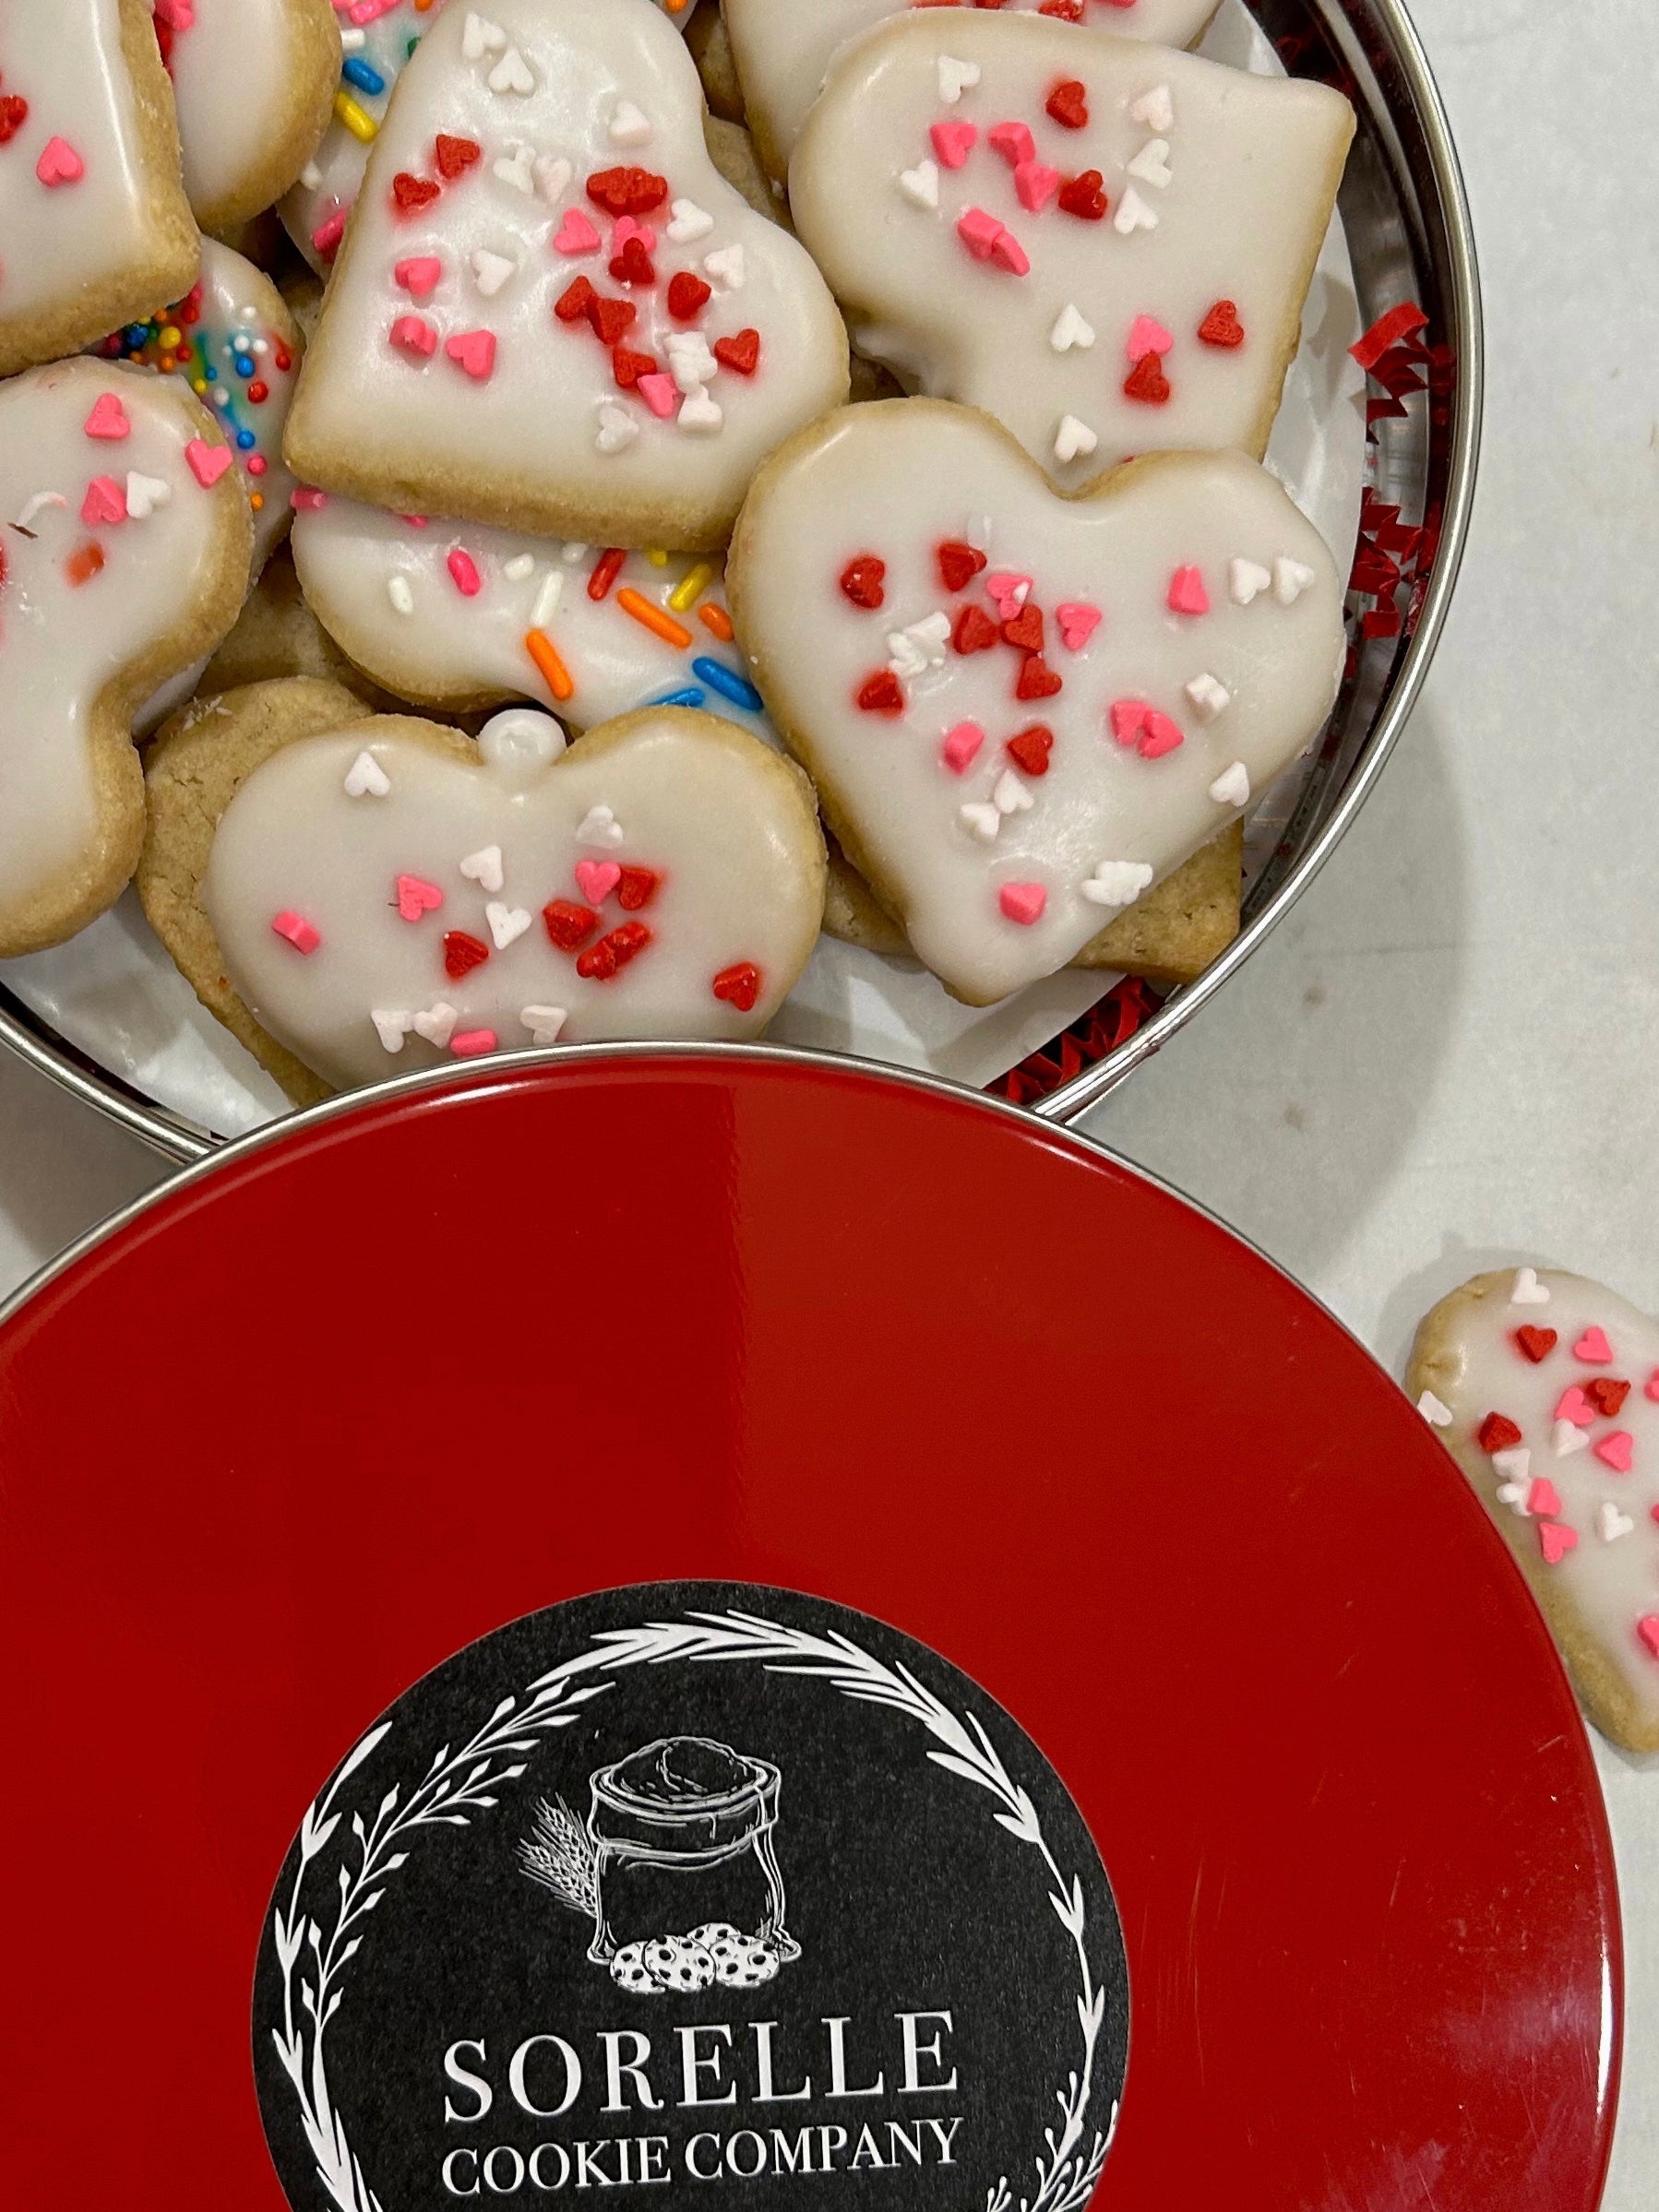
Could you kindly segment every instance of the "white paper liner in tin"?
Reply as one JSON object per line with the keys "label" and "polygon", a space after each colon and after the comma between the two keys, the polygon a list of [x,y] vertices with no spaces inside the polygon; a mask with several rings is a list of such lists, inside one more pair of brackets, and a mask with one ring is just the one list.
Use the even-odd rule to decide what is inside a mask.
{"label": "white paper liner in tin", "polygon": [[[221,1136],[241,1134],[286,1110],[280,1089],[198,1003],[149,930],[130,890],[113,910],[62,947],[0,964],[0,982],[60,1037],[158,1104]],[[1066,970],[991,1008],[962,1007],[914,962],[889,960],[825,937],[769,1034],[774,1041],[842,1051],[984,1087],[1082,1015],[1116,980],[1105,971]],[[1347,352],[1363,325],[1341,220],[1332,217],[1305,311],[1299,345],[1266,460],[1328,541],[1345,575],[1355,545],[1365,473],[1365,378]],[[1199,50],[1211,58],[1262,75],[1283,74],[1278,56],[1240,0],[1224,0]]]}

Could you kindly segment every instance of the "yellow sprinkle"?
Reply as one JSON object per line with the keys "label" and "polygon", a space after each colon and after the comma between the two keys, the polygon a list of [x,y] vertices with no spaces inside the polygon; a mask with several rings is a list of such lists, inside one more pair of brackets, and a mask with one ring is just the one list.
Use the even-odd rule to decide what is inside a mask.
{"label": "yellow sprinkle", "polygon": [[690,610],[712,579],[714,572],[711,564],[698,563],[692,567],[670,594],[667,603],[673,611],[683,613]]}
{"label": "yellow sprinkle", "polygon": [[376,120],[356,101],[341,90],[335,97],[334,111],[337,117],[359,140],[366,144],[377,136],[379,126]]}
{"label": "yellow sprinkle", "polygon": [[162,346],[170,350],[176,347],[181,341],[182,334],[178,327],[168,325],[159,333],[160,340]]}
{"label": "yellow sprinkle", "polygon": [[647,561],[653,566],[661,568],[666,565],[669,557],[665,549],[658,548],[650,548],[647,550]]}
{"label": "yellow sprinkle", "polygon": [[198,396],[206,394],[208,388],[205,378],[191,378],[191,387]]}

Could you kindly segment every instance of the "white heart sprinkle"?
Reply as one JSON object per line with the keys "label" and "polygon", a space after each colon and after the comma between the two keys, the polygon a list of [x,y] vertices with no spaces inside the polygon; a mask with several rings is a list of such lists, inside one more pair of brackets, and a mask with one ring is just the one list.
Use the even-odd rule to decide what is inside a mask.
{"label": "white heart sprinkle", "polygon": [[939,205],[939,172],[937,164],[931,159],[925,159],[913,168],[900,172],[897,186],[905,198],[917,208],[926,210],[937,210]]}
{"label": "white heart sprinkle", "polygon": [[670,371],[680,390],[689,395],[714,378],[719,370],[719,363],[700,332],[669,332],[663,341],[669,359]]}
{"label": "white heart sprinkle", "polygon": [[723,425],[723,410],[701,387],[686,395],[682,401],[677,419],[677,425],[681,431],[691,434],[707,435],[717,434]]}
{"label": "white heart sprinkle", "polygon": [[679,198],[671,202],[671,219],[666,227],[666,234],[674,243],[684,244],[698,241],[709,234],[714,227],[714,217],[690,199]]}
{"label": "white heart sprinkle", "polygon": [[391,790],[390,779],[370,751],[360,751],[344,779],[343,789],[348,797],[358,798],[367,795],[384,798]]}
{"label": "white heart sprinkle", "polygon": [[1031,810],[1034,804],[1032,794],[1011,769],[1006,769],[998,778],[992,792],[992,801],[999,814],[1005,815]]}
{"label": "white heart sprinkle", "polygon": [[1093,875],[1080,886],[1082,897],[1094,904],[1114,908],[1128,906],[1151,885],[1154,871],[1150,864],[1121,861],[1104,861],[1097,863]]}
{"label": "white heart sprinkle", "polygon": [[1598,1528],[1603,1541],[1611,1543],[1633,1532],[1635,1526],[1634,1518],[1621,1512],[1611,1501],[1601,1503],[1598,1512]]}
{"label": "white heart sprinkle", "polygon": [[640,147],[649,143],[652,135],[651,125],[641,110],[629,101],[620,100],[613,111],[608,125],[608,137],[612,144],[623,147]]}
{"label": "white heart sprinkle", "polygon": [[1161,83],[1138,98],[1130,106],[1128,112],[1132,119],[1141,123],[1154,132],[1166,133],[1174,127],[1175,117],[1173,101],[1168,86]]}
{"label": "white heart sprinkle", "polygon": [[925,652],[903,631],[888,634],[887,642],[889,652],[888,668],[901,678],[913,678],[925,673],[929,665]]}
{"label": "white heart sprinkle", "polygon": [[1275,558],[1273,568],[1273,595],[1281,605],[1291,606],[1316,580],[1316,571],[1284,554]]}
{"label": "white heart sprinkle", "polygon": [[556,204],[562,197],[571,180],[573,172],[571,161],[562,157],[543,155],[534,160],[533,170],[536,189],[541,197],[550,205]]}
{"label": "white heart sprinkle", "polygon": [[561,601],[564,585],[564,574],[558,570],[550,570],[540,587],[531,613],[531,627],[543,628],[557,612]]}
{"label": "white heart sprinkle", "polygon": [[1094,452],[1098,444],[1098,436],[1092,428],[1074,415],[1066,414],[1062,418],[1056,434],[1054,444],[1055,458],[1061,463],[1068,463],[1080,457],[1085,457]]}
{"label": "white heart sprinkle", "polygon": [[448,1045],[453,1034],[459,1017],[458,1009],[447,1002],[439,1001],[427,1010],[415,1012],[412,1023],[413,1030],[424,1039],[440,1049]]}
{"label": "white heart sprinkle", "polygon": [[1188,683],[1183,689],[1199,720],[1206,724],[1216,719],[1231,704],[1231,696],[1216,677],[1206,672]]}
{"label": "white heart sprinkle", "polygon": [[517,265],[512,259],[486,249],[473,252],[471,265],[477,291],[484,297],[494,297],[517,271]]}
{"label": "white heart sprinkle", "polygon": [[1154,137],[1149,141],[1127,165],[1127,173],[1160,190],[1166,188],[1172,179],[1173,172],[1168,162],[1169,142],[1162,137]]}
{"label": "white heart sprinkle", "polygon": [[509,47],[495,68],[490,72],[487,81],[491,89],[499,94],[529,95],[534,91],[536,79],[517,47]]}
{"label": "white heart sprinkle", "polygon": [[528,196],[533,193],[534,157],[532,149],[522,144],[514,147],[510,154],[498,159],[492,164],[494,176]]}
{"label": "white heart sprinkle", "polygon": [[1549,1303],[1551,1295],[1547,1287],[1542,1284],[1535,1270],[1530,1267],[1522,1267],[1516,1273],[1511,1289],[1510,1303],[1520,1305],[1541,1305]]}
{"label": "white heart sprinkle", "polygon": [[1057,353],[1063,353],[1075,347],[1083,350],[1092,348],[1097,335],[1074,303],[1066,303],[1052,327],[1049,339],[1050,347]]}
{"label": "white heart sprinkle", "polygon": [[340,32],[341,52],[349,54],[363,51],[366,43],[366,33],[362,28],[342,28]]}
{"label": "white heart sprinkle", "polygon": [[460,873],[466,878],[478,884],[486,893],[495,894],[502,889],[504,882],[503,857],[500,846],[490,846],[463,858],[459,863]]}
{"label": "white heart sprinkle", "polygon": [[982,78],[979,64],[943,54],[937,61],[937,75],[939,98],[945,104],[957,104],[963,91],[977,86]]}
{"label": "white heart sprinkle", "polygon": [[706,272],[733,291],[743,290],[745,282],[745,256],[742,245],[734,244],[712,252],[704,257],[703,266]]}
{"label": "white heart sprinkle", "polygon": [[1156,229],[1159,218],[1131,184],[1126,188],[1113,219],[1113,228],[1121,235],[1127,236],[1137,231]]}
{"label": "white heart sprinkle", "polygon": [[1497,1451],[1490,1456],[1494,1470],[1510,1481],[1523,1482],[1529,1479],[1531,1470],[1531,1451],[1523,1445]]}
{"label": "white heart sprinkle", "polygon": [[371,1018],[385,1050],[389,1053],[396,1053],[401,1051],[404,1041],[415,1027],[415,1017],[412,1011],[376,1009],[371,1011]]}
{"label": "white heart sprinkle", "polygon": [[973,835],[985,841],[994,841],[998,835],[1002,817],[996,805],[978,803],[966,803],[959,810],[960,819]]}
{"label": "white heart sprinkle", "polygon": [[167,505],[172,497],[172,486],[163,481],[135,471],[127,474],[125,496],[128,517],[138,521],[148,518],[157,507]]}
{"label": "white heart sprinkle", "polygon": [[1427,1422],[1438,1427],[1450,1426],[1453,1419],[1452,1411],[1430,1390],[1425,1390],[1418,1398],[1416,1409]]}
{"label": "white heart sprinkle", "polygon": [[598,451],[607,455],[615,454],[630,444],[639,435],[639,425],[632,416],[617,406],[608,402],[602,405],[599,411],[599,425],[595,441]]}
{"label": "white heart sprinkle", "polygon": [[898,632],[889,634],[886,640],[890,657],[889,666],[897,673],[914,678],[944,664],[952,627],[950,615],[940,610]]}
{"label": "white heart sprinkle", "polygon": [[523,553],[509,559],[504,564],[503,574],[507,580],[518,582],[525,580],[533,573],[535,565],[535,556],[529,553]]}
{"label": "white heart sprinkle", "polygon": [[575,565],[584,560],[591,549],[588,544],[571,541],[561,543],[560,557],[567,565]]}
{"label": "white heart sprinkle", "polygon": [[1209,787],[1209,796],[1216,803],[1231,807],[1241,807],[1247,803],[1252,792],[1247,771],[1244,763],[1235,760]]}
{"label": "white heart sprinkle", "polygon": [[394,610],[401,615],[413,614],[415,602],[412,589],[407,577],[400,574],[395,574],[387,579],[388,597]]}
{"label": "white heart sprinkle", "polygon": [[1524,1481],[1499,1483],[1495,1493],[1498,1502],[1507,1504],[1521,1517],[1528,1517],[1528,1499],[1530,1493],[1530,1484]]}
{"label": "white heart sprinkle", "polygon": [[1552,1429],[1552,1444],[1555,1454],[1558,1457],[1570,1457],[1588,1448],[1590,1439],[1587,1431],[1562,1418],[1556,1421]]}
{"label": "white heart sprinkle", "polygon": [[1260,565],[1247,559],[1235,558],[1229,563],[1229,597],[1236,605],[1248,606],[1258,596],[1271,589],[1272,582],[1271,573]]}
{"label": "white heart sprinkle", "polygon": [[611,807],[605,804],[598,804],[590,809],[576,831],[576,842],[595,847],[619,847],[625,842],[625,834]]}
{"label": "white heart sprinkle", "polygon": [[531,1042],[536,1046],[548,1046],[556,1042],[568,1017],[567,1010],[556,1006],[527,1005],[521,1009],[519,1021],[531,1033]]}
{"label": "white heart sprinkle", "polygon": [[490,19],[470,12],[465,18],[462,38],[463,59],[475,62],[483,58],[486,54],[502,52],[507,42],[505,30]]}
{"label": "white heart sprinkle", "polygon": [[510,909],[496,901],[490,901],[485,907],[485,918],[497,950],[504,950],[530,929],[531,922],[531,913],[525,909]]}

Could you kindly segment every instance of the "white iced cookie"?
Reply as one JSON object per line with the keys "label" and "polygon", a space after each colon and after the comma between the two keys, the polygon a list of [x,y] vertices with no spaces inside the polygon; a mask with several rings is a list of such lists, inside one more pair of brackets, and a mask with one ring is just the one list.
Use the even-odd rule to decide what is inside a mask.
{"label": "white iced cookie", "polygon": [[[416,44],[447,5],[463,5],[465,0],[359,0],[340,11],[341,67],[329,125],[294,185],[279,208],[292,241],[320,272],[332,262],[362,183],[369,154],[397,82]],[[479,27],[472,42],[504,53],[505,34],[497,50],[495,41],[501,29],[485,10],[472,10]],[[682,30],[695,11],[695,0],[660,1],[665,12]]]}
{"label": "white iced cookie", "polygon": [[[751,130],[771,173],[783,178],[797,137],[838,50],[856,36],[903,9],[904,0],[723,0],[723,12]],[[1002,0],[1006,12],[1031,12],[1078,24],[1089,23],[1128,37],[1169,46],[1186,46],[1197,40],[1213,15],[1219,0]]]}
{"label": "white iced cookie", "polygon": [[230,248],[205,237],[197,281],[173,305],[116,333],[99,350],[105,358],[130,360],[183,380],[217,419],[247,491],[255,518],[255,575],[289,528],[295,481],[281,462],[281,439],[304,345],[297,327],[276,286],[261,269]]}
{"label": "white iced cookie", "polygon": [[217,430],[181,385],[112,363],[78,357],[0,385],[0,957],[62,943],[114,901],[132,874],[143,837],[143,779],[130,736],[137,708],[159,686],[209,652],[232,625],[247,587],[251,533],[247,504]]}
{"label": "white iced cookie", "polygon": [[161,733],[148,763],[150,833],[137,883],[152,924],[197,993],[299,1099],[443,1060],[540,1045],[625,1038],[737,1040],[758,1036],[795,981],[820,930],[825,854],[809,787],[794,766],[730,723],[681,708],[647,709],[603,726],[569,748],[553,718],[524,708],[494,718],[478,741],[413,718],[364,716],[360,703],[336,687],[295,678],[199,702]]}
{"label": "white iced cookie", "polygon": [[176,297],[193,279],[197,252],[196,226],[180,180],[178,138],[172,98],[146,0],[12,0],[0,13],[0,377],[35,362],[54,361],[95,342],[118,323],[150,313],[159,300]]}
{"label": "white iced cookie", "polygon": [[292,185],[326,129],[340,65],[341,30],[354,13],[369,14],[375,0],[346,0],[338,14],[330,0],[150,0],[157,39],[173,84],[186,192],[202,230],[227,233],[263,211]]}
{"label": "white iced cookie", "polygon": [[1266,470],[1239,455],[1159,456],[1120,470],[1083,498],[1059,497],[1003,430],[983,414],[914,398],[852,407],[797,435],[761,471],[734,536],[727,576],[739,637],[775,723],[818,784],[828,822],[927,966],[964,1002],[986,1005],[1067,964],[1110,919],[1220,833],[1317,733],[1334,697],[1343,649],[1342,584],[1324,541]]}
{"label": "white iced cookie", "polygon": [[1419,1325],[1406,1385],[1490,1512],[1536,1595],[1589,1718],[1611,1740],[1636,1753],[1659,1752],[1659,1325],[1600,1285],[1571,1274],[1524,1267],[1481,1275],[1444,1299]]}
{"label": "white iced cookie", "polygon": [[1264,453],[1355,124],[1349,102],[1324,85],[1256,76],[1038,16],[928,7],[881,25],[838,57],[790,162],[791,204],[798,231],[841,299],[860,350],[892,368],[907,385],[993,411],[1063,488],[1075,488],[1121,458],[1155,450],[1234,447]]}
{"label": "white iced cookie", "polygon": [[464,711],[511,698],[536,699],[579,730],[649,703],[701,708],[759,729],[764,710],[733,646],[720,556],[665,555],[539,539],[479,525],[400,517],[343,498],[317,495],[294,519],[293,555],[309,606],[350,659],[382,686],[424,706]]}
{"label": "white iced cookie", "polygon": [[723,183],[705,149],[700,85],[683,40],[651,0],[501,0],[489,23],[453,4],[419,46],[374,145],[364,192],[346,234],[288,428],[289,461],[308,482],[386,506],[579,539],[692,550],[722,544],[757,464],[791,430],[846,396],[845,331],[824,283],[800,244]]}

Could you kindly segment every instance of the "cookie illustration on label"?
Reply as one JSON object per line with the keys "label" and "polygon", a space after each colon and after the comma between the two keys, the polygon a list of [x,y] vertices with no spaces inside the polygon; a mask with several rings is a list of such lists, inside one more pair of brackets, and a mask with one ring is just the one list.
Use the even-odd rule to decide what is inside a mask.
{"label": "cookie illustration on label", "polygon": [[217,419],[247,492],[255,519],[255,574],[290,527],[295,482],[281,461],[282,434],[304,350],[302,336],[280,294],[265,273],[233,250],[209,238],[203,240],[197,281],[173,305],[109,337],[100,350],[105,358],[129,360],[183,380]]}
{"label": "cookie illustration on label", "polygon": [[143,779],[131,737],[137,713],[157,689],[207,654],[232,626],[247,586],[252,532],[247,503],[219,430],[183,385],[111,363],[76,357],[0,385],[0,957],[62,943],[114,902],[134,871],[144,834]]}
{"label": "cookie illustration on label", "polygon": [[[860,34],[901,11],[907,0],[814,0],[810,6],[794,0],[723,0],[722,11],[750,125],[769,168],[780,180],[786,174],[790,154],[838,51]],[[1129,38],[1174,47],[1190,45],[1199,37],[1216,10],[1217,0],[1000,0],[1007,12],[1034,12],[1058,21],[1092,25]],[[973,71],[958,71],[959,96]]]}
{"label": "cookie illustration on label", "polygon": [[200,998],[301,1102],[402,1068],[536,1046],[624,1038],[740,1040],[759,1034],[794,982],[820,930],[825,855],[809,785],[794,765],[727,721],[684,708],[649,709],[611,721],[570,747],[554,719],[531,708],[497,716],[476,740],[412,717],[366,715],[358,698],[334,685],[294,678],[197,703],[161,731],[147,764],[150,830],[137,880],[150,922]]}
{"label": "cookie illustration on label", "polygon": [[173,83],[182,149],[184,181],[197,220],[204,231],[226,235],[270,206],[292,184],[326,130],[340,77],[342,44],[354,15],[369,15],[375,0],[345,0],[338,13],[329,0],[150,0],[157,40]]}
{"label": "cookie illustration on label", "polygon": [[504,0],[491,19],[500,48],[478,30],[482,18],[452,5],[421,42],[376,138],[289,422],[287,458],[306,482],[403,513],[435,514],[578,540],[696,551],[722,545],[756,466],[785,434],[847,396],[845,327],[823,281],[801,245],[722,181],[705,147],[700,86],[683,40],[652,0]]}
{"label": "cookie illustration on label", "polygon": [[110,329],[184,293],[195,277],[198,252],[197,230],[180,177],[179,142],[173,103],[147,0],[38,0],[6,6],[0,23],[0,376],[67,355],[99,340]]}
{"label": "cookie illustration on label", "polygon": [[1604,1287],[1570,1273],[1526,1267],[1478,1276],[1438,1303],[1418,1327],[1405,1385],[1482,1500],[1527,1576],[1590,1719],[1612,1741],[1637,1754],[1659,1751],[1659,1325]]}
{"label": "cookie illustration on label", "polygon": [[1074,490],[1119,459],[1157,450],[1237,447],[1259,458],[1266,448],[1355,124],[1349,102],[1319,83],[1263,77],[1036,15],[927,7],[879,26],[839,57],[790,161],[790,201],[797,229],[841,302],[859,348],[926,393],[978,405],[999,417],[1059,485]]}
{"label": "cookie illustration on label", "polygon": [[815,778],[830,826],[925,963],[963,1001],[986,1005],[1068,963],[1110,921],[1232,823],[1317,733],[1334,697],[1343,650],[1342,583],[1325,543],[1271,476],[1238,454],[1158,456],[1115,472],[1084,498],[1062,499],[997,424],[975,411],[920,398],[848,408],[791,440],[758,476],[734,541],[727,576],[739,637],[775,724]]}

